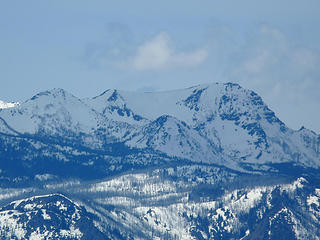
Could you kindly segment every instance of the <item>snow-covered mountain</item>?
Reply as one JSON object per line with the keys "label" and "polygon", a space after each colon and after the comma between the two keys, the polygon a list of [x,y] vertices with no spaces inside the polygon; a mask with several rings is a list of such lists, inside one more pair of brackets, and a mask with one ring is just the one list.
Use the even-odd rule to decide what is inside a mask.
{"label": "snow-covered mountain", "polygon": [[[4,239],[29,237],[34,234],[43,239],[59,237],[69,239],[85,238],[91,232],[106,239],[278,239],[281,231],[285,232],[286,239],[317,239],[320,220],[319,198],[320,136],[309,129],[292,130],[285,125],[256,93],[233,83],[215,83],[167,92],[143,93],[109,90],[91,99],[81,99],[61,89],[55,89],[38,94],[24,102],[9,108],[0,109],[0,207],[0,220],[0,231]],[[64,202],[73,209],[69,215],[57,206],[58,202]],[[43,218],[43,213],[53,218],[47,211],[54,213],[59,222]],[[73,219],[76,210],[86,220]],[[36,194],[41,196],[29,198]]]}
{"label": "snow-covered mountain", "polygon": [[122,145],[121,149],[129,149],[144,152],[155,152],[164,154],[170,157],[183,159],[194,162],[200,162],[225,166],[235,170],[250,171],[265,169],[276,171],[275,164],[286,164],[297,165],[307,168],[318,168],[320,164],[320,136],[305,128],[298,131],[290,129],[278,119],[257,94],[236,84],[229,83],[225,84],[218,83],[209,85],[202,85],[182,90],[154,93],[139,93],[114,90],[107,90],[100,95],[91,99],[80,99],[61,89],[54,89],[50,91],[40,93],[23,103],[13,108],[3,109],[0,113],[0,130],[4,135],[7,142],[9,136],[19,136],[19,141],[23,138],[36,139],[42,143],[36,143],[48,145],[48,139],[63,148],[67,145],[80,145],[90,151],[96,151],[109,152],[120,151],[113,148],[110,144]]}

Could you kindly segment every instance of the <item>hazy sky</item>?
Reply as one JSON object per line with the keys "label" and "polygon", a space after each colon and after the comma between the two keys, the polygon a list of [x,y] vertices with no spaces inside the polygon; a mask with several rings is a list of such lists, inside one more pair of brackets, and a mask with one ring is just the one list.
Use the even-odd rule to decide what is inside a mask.
{"label": "hazy sky", "polygon": [[298,129],[302,124],[320,134],[320,0],[282,0],[278,1],[234,0],[216,1],[212,0],[190,1],[155,1],[61,0],[0,0],[0,99],[7,101],[23,101],[40,91],[58,87],[63,88],[79,97],[94,96],[109,88],[142,91],[155,91],[188,87],[202,83],[234,81],[257,92],[277,115],[290,127]]}

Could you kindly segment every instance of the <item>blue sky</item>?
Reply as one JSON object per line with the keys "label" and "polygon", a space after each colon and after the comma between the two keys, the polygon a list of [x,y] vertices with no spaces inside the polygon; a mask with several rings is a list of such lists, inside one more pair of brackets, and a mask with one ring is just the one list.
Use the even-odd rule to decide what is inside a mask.
{"label": "blue sky", "polygon": [[95,96],[106,89],[113,88],[138,91],[154,91],[183,88],[203,83],[233,81],[255,91],[262,96],[265,101],[288,126],[297,129],[303,125],[320,133],[320,2],[316,0],[300,1],[296,0],[268,1],[231,0],[221,1],[144,1],[70,0],[66,1],[58,0],[0,0],[0,99],[7,101],[23,101],[40,91],[58,87],[63,88],[80,97]]}

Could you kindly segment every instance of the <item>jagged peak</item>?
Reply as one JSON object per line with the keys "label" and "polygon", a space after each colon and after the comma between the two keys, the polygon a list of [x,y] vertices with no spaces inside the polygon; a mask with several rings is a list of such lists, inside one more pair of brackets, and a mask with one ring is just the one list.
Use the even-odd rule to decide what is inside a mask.
{"label": "jagged peak", "polygon": [[312,130],[307,128],[303,126],[301,126],[299,130],[298,131],[298,132],[303,133],[307,133],[318,136],[320,134],[318,134]]}
{"label": "jagged peak", "polygon": [[302,125],[298,131],[302,131],[306,129],[304,126],[303,127]]}
{"label": "jagged peak", "polygon": [[106,90],[99,95],[92,98],[93,100],[98,99],[100,98],[105,99],[109,102],[114,102],[120,99],[123,101],[124,100],[120,93],[120,91],[116,89],[108,89]]}
{"label": "jagged peak", "polygon": [[112,96],[108,97],[107,101],[112,102],[113,102],[119,99],[119,95],[117,90],[114,90],[111,95]]}

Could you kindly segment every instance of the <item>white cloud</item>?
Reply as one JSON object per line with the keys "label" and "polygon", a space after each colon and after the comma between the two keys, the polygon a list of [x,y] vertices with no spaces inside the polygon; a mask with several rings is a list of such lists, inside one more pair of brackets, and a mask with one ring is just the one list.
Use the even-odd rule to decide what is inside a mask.
{"label": "white cloud", "polygon": [[198,49],[193,51],[187,52],[176,52],[170,45],[170,38],[168,34],[162,32],[157,35],[152,39],[143,43],[136,51],[136,55],[127,61],[127,64],[134,68],[133,69],[141,71],[146,70],[159,70],[171,68],[184,67],[189,67],[196,66],[200,64],[205,61],[208,55],[207,51],[204,49]]}

